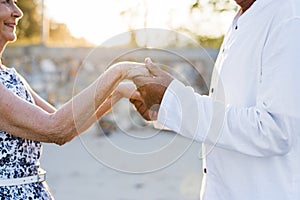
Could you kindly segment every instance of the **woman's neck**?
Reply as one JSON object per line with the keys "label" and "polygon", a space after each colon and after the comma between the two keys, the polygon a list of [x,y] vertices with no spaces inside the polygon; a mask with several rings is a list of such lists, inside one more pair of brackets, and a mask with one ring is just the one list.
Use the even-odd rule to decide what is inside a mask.
{"label": "woman's neck", "polygon": [[2,65],[2,50],[0,53],[0,68]]}
{"label": "woman's neck", "polygon": [[6,46],[7,45],[1,45],[0,43],[0,66],[2,66],[2,58],[3,52]]}

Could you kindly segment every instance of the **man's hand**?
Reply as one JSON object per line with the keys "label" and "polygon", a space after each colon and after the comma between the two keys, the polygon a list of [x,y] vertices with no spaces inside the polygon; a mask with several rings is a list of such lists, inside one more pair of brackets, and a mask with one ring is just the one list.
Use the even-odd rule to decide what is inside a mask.
{"label": "man's hand", "polygon": [[173,77],[167,73],[160,69],[160,68],[153,64],[150,58],[146,58],[145,61],[146,66],[152,76],[153,77],[138,76],[132,79],[134,83],[135,83],[140,94],[143,100],[144,101],[138,101],[130,100],[135,106],[142,116],[147,120],[153,120],[157,118],[157,113],[162,100],[164,94],[167,88],[172,81]]}
{"label": "man's hand", "polygon": [[132,99],[131,97],[130,101],[134,106],[136,109],[144,119],[148,121],[152,121],[157,119],[157,112],[149,110],[143,100]]}

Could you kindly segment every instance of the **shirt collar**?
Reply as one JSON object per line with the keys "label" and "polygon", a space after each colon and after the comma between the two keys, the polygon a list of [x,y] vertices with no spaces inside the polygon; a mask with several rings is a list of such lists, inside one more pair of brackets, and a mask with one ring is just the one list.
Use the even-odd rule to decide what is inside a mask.
{"label": "shirt collar", "polygon": [[256,0],[251,7],[242,14],[241,13],[241,9],[238,11],[234,19],[234,22],[238,24],[238,25],[242,25],[246,19],[249,19],[249,17],[255,14],[260,11],[266,6],[272,2],[277,1],[275,0]]}

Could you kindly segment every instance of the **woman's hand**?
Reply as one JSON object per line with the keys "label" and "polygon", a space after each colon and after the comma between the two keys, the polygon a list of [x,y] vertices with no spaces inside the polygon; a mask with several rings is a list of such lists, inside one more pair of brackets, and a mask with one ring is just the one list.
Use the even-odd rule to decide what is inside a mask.
{"label": "woman's hand", "polygon": [[136,89],[136,86],[131,82],[123,82],[118,85],[113,94],[114,95],[118,96],[119,98],[123,98],[132,99],[141,100],[141,97],[139,93]]}
{"label": "woman's hand", "polygon": [[117,70],[117,73],[120,73],[122,81],[124,79],[126,79],[131,80],[135,78],[140,76],[147,77],[151,76],[148,69],[146,67],[144,63],[130,62],[124,61],[126,62],[120,62],[113,65],[111,67],[112,70]]}
{"label": "woman's hand", "polygon": [[145,103],[135,85],[131,82],[122,82],[124,83],[120,83],[113,93],[113,95],[111,96],[115,97],[115,101],[117,101],[122,98],[128,98],[130,101],[134,106],[137,111],[141,114],[144,119],[148,121],[152,121],[157,119],[157,111],[152,110],[147,108],[146,104]]}

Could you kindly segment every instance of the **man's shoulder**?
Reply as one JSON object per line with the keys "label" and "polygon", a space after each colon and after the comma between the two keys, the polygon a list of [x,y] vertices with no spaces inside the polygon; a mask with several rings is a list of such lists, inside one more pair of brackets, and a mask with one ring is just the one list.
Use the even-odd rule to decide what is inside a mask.
{"label": "man's shoulder", "polygon": [[288,17],[286,18],[291,18],[300,17],[300,1],[298,0],[275,0],[274,3],[277,8],[278,8],[278,12],[284,14],[283,16]]}
{"label": "man's shoulder", "polygon": [[283,27],[287,24],[288,24],[295,19],[300,18],[300,1],[298,0],[271,0],[269,4],[265,7],[264,12],[266,16],[265,20],[266,20],[270,23],[270,27],[273,27],[274,29],[278,28]]}

